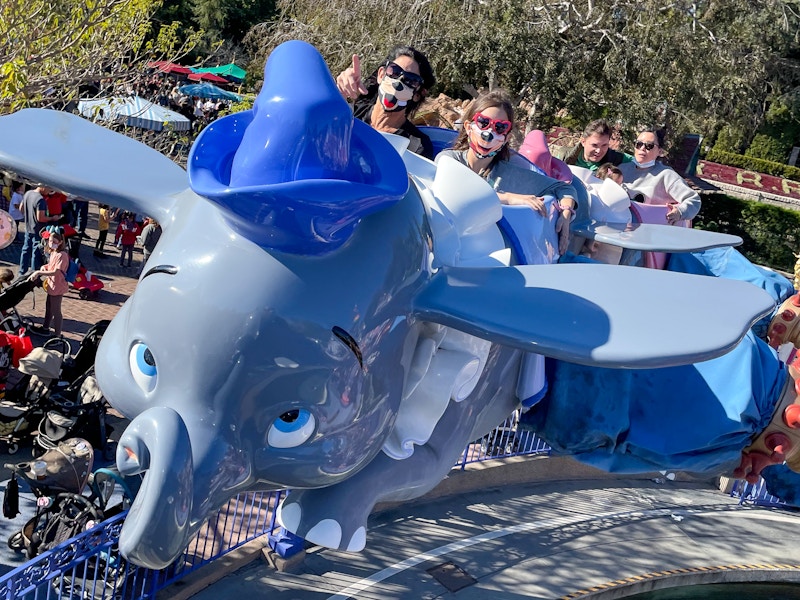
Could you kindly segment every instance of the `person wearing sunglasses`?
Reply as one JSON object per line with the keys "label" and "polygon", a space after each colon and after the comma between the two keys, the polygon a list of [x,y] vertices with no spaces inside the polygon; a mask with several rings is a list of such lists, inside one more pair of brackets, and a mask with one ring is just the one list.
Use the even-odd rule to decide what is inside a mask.
{"label": "person wearing sunglasses", "polygon": [[575,215],[576,193],[573,186],[510,162],[511,152],[508,144],[514,129],[514,108],[506,91],[496,90],[482,95],[469,104],[463,114],[463,126],[451,150],[444,150],[437,155],[437,162],[440,156],[450,156],[485,178],[495,189],[502,204],[528,206],[543,216],[548,216],[544,196],[553,195],[557,200],[559,215],[555,229],[559,235],[559,254],[564,254],[569,243],[569,225]]}
{"label": "person wearing sunglasses", "polygon": [[377,70],[363,82],[361,75],[361,62],[358,55],[353,55],[352,65],[336,77],[337,87],[344,97],[354,101],[354,116],[367,123],[377,130],[400,135],[409,139],[409,150],[430,159],[434,157],[433,145],[429,137],[413,124],[411,120],[430,89],[436,83],[433,70],[426,56],[411,46],[398,46],[392,50]]}
{"label": "person wearing sunglasses", "polygon": [[608,163],[617,166],[625,162],[630,162],[633,158],[629,155],[610,148],[612,129],[606,120],[600,119],[590,122],[582,133],[579,143],[573,146],[551,146],[551,155],[569,164],[595,171],[603,164]]}
{"label": "person wearing sunglasses", "polygon": [[665,205],[665,219],[668,224],[674,225],[683,220],[687,221],[693,219],[698,213],[701,207],[701,200],[697,192],[693,190],[677,172],[657,159],[663,154],[664,142],[664,133],[662,129],[648,128],[639,132],[634,147],[634,161],[618,166],[623,174],[624,183],[630,194],[643,194],[645,204],[658,205]]}

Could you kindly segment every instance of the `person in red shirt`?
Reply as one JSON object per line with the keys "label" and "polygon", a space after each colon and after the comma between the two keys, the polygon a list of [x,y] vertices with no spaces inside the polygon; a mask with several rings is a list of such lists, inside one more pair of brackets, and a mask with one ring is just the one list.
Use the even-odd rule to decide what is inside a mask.
{"label": "person in red shirt", "polygon": [[47,205],[47,216],[58,216],[60,220],[64,214],[64,210],[67,199],[66,195],[59,191],[55,191],[52,193],[45,196],[45,198]]}
{"label": "person in red shirt", "polygon": [[[120,242],[121,244],[120,266],[132,267],[132,259],[133,249],[140,231],[138,226],[134,219],[134,215],[126,210],[123,214],[117,229],[115,237],[115,243]],[[128,257],[127,265],[124,264],[126,253]]]}

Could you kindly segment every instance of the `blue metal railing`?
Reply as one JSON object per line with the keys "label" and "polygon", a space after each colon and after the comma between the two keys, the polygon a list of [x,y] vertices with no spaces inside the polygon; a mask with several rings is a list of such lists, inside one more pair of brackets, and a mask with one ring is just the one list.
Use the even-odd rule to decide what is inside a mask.
{"label": "blue metal railing", "polygon": [[[117,543],[126,512],[106,520],[87,531],[38,556],[0,578],[0,600],[104,599],[147,600],[155,598],[157,592],[246,543],[274,531],[279,527],[275,520],[276,509],[285,492],[251,492],[240,494],[233,499],[205,524],[185,550],[184,554],[168,568],[158,571],[137,567],[127,562],[119,553]],[[455,467],[463,469],[470,463],[522,455],[549,454],[550,448],[532,432],[517,430],[518,417],[516,413],[490,433],[468,445]]]}
{"label": "blue metal railing", "polygon": [[788,505],[785,502],[772,495],[767,491],[765,482],[762,478],[755,484],[748,483],[744,480],[736,480],[730,493],[731,497],[739,498],[739,504],[750,504],[758,506],[775,507],[783,507]]}
{"label": "blue metal railing", "polygon": [[467,464],[489,460],[524,455],[549,455],[551,451],[549,445],[531,431],[518,429],[519,411],[515,411],[510,417],[493,430],[466,447],[456,466],[463,470]]}

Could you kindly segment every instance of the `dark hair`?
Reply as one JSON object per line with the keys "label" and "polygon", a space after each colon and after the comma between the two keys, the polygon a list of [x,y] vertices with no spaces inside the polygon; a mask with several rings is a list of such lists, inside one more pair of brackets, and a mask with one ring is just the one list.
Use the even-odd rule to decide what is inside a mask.
{"label": "dark hair", "polygon": [[637,136],[643,133],[652,133],[656,137],[656,141],[659,147],[660,148],[664,149],[666,144],[666,131],[662,128],[658,128],[654,126],[644,127],[638,131]]}
{"label": "dark hair", "polygon": [[581,137],[587,138],[594,134],[611,137],[612,129],[608,122],[604,119],[598,119],[589,123],[584,130]]}
{"label": "dark hair", "polygon": [[596,172],[596,176],[600,179],[605,179],[611,174],[622,175],[622,171],[616,166],[612,162],[608,162],[603,164],[598,168]]}
{"label": "dark hair", "polygon": [[502,109],[507,115],[512,124],[512,126],[507,137],[507,142],[493,159],[492,164],[496,161],[503,160],[508,160],[510,154],[508,138],[513,130],[515,125],[513,104],[507,92],[501,89],[496,89],[489,92],[485,92],[470,102],[464,111],[462,118],[463,122],[462,128],[456,140],[453,145],[453,149],[458,150],[465,150],[469,147],[468,132],[467,127],[472,121],[475,114],[479,113],[488,108],[496,107]]}
{"label": "dark hair", "polygon": [[385,66],[401,56],[405,56],[414,60],[419,65],[420,75],[423,80],[423,87],[428,91],[435,85],[436,81],[432,67],[426,55],[411,46],[396,46],[388,54],[382,65]]}

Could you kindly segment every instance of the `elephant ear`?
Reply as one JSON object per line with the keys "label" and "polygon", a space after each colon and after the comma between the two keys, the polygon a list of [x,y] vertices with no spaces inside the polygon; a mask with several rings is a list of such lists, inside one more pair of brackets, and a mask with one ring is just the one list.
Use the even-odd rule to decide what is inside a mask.
{"label": "elephant ear", "polygon": [[478,337],[524,350],[584,365],[623,368],[643,368],[666,367],[703,361],[725,354],[739,343],[753,323],[774,309],[774,301],[766,292],[747,282],[646,269],[606,265],[561,264],[553,265],[482,268],[447,267],[440,269],[414,301],[414,314],[421,319],[461,330]]}
{"label": "elephant ear", "polygon": [[0,118],[0,166],[35,182],[41,182],[68,193],[151,216],[166,224],[175,196],[188,188],[188,179],[184,170],[165,156],[144,144],[66,112],[42,109],[26,109]]}

